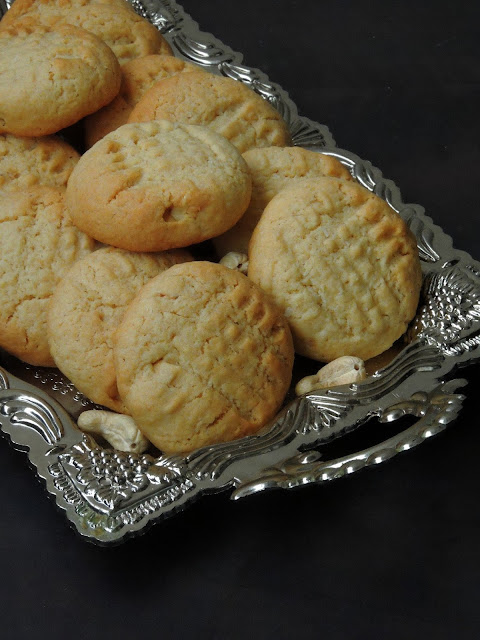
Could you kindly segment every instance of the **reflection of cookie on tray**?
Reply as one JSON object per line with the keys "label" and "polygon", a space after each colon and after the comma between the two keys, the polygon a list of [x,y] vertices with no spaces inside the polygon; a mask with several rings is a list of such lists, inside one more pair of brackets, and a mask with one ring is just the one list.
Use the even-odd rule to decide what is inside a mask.
{"label": "reflection of cookie on tray", "polygon": [[336,177],[348,180],[352,179],[350,173],[336,158],[304,149],[300,147],[264,147],[251,149],[243,155],[249,167],[252,177],[252,194],[250,203],[245,213],[236,225],[225,233],[214,239],[214,243],[220,256],[230,252],[248,253],[248,246],[251,235],[265,208],[272,198],[281,190],[293,184],[297,178],[328,176]]}
{"label": "reflection of cookie on tray", "polygon": [[91,401],[125,413],[125,408],[118,396],[112,353],[113,334],[121,319],[127,305],[146,282],[174,264],[191,259],[188,253],[181,250],[156,254],[141,254],[108,247],[98,250],[75,263],[59,282],[49,304],[48,317],[48,333],[50,349],[56,365]]}
{"label": "reflection of cookie on tray", "polygon": [[85,116],[97,110],[112,100],[118,92],[121,79],[119,64],[110,48],[96,36],[82,29],[68,25],[61,25],[53,29],[37,25],[32,19],[24,18],[17,26],[13,25],[0,30],[0,133],[10,133],[21,136],[38,136],[51,134],[76,122]]}
{"label": "reflection of cookie on tray", "polygon": [[0,308],[0,345],[10,353],[31,364],[43,366],[53,366],[47,339],[47,305],[58,281],[76,260],[90,253],[94,248],[94,242],[74,226],[65,214],[64,189],[49,187],[34,187],[24,193],[16,192],[2,193],[0,212],[0,277],[2,298]]}
{"label": "reflection of cookie on tray", "polygon": [[190,124],[208,126],[225,137],[242,153],[253,147],[276,146],[290,145],[291,141],[287,126],[277,110],[268,102],[243,83],[233,79],[200,72],[179,74],[155,84],[142,98],[135,107],[130,115],[129,122],[139,122],[162,119]]}
{"label": "reflection of cookie on tray", "polygon": [[157,251],[186,246],[203,241],[228,229],[238,220],[248,205],[251,189],[251,180],[247,165],[237,150],[223,137],[206,127],[176,124],[164,121],[124,125],[101,140],[82,156],[71,175],[67,188],[67,202],[74,221],[81,229],[101,242],[133,251]]}
{"label": "reflection of cookie on tray", "polygon": [[325,177],[313,180],[305,179],[275,196],[265,210],[252,236],[249,247],[249,276],[276,300],[289,320],[298,353],[323,361],[329,361],[343,355],[353,355],[366,360],[388,349],[405,331],[416,312],[421,284],[421,270],[415,238],[401,218],[380,198],[354,182]]}
{"label": "reflection of cookie on tray", "polygon": [[174,266],[147,283],[128,307],[116,335],[115,363],[120,394],[133,418],[145,436],[165,453],[190,451],[208,444],[232,440],[255,432],[273,417],[280,407],[289,387],[293,362],[293,347],[288,325],[276,306],[261,290],[244,275],[216,264],[207,262],[193,262]]}

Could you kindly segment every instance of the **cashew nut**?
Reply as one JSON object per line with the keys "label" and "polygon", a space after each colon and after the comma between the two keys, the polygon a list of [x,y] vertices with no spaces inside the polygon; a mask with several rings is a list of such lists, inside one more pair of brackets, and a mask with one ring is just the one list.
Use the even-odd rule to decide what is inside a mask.
{"label": "cashew nut", "polygon": [[100,435],[116,449],[120,451],[128,452],[143,453],[149,446],[149,442],[139,430],[131,417],[126,415],[103,410],[87,410],[80,414],[77,423],[79,428],[83,431]]}
{"label": "cashew nut", "polygon": [[323,367],[314,375],[305,377],[298,382],[295,388],[296,395],[301,395],[317,389],[329,388],[341,385],[354,383],[363,380],[367,377],[363,360],[359,358],[351,356],[342,356],[330,362]]}
{"label": "cashew nut", "polygon": [[247,274],[248,268],[248,258],[247,254],[242,253],[238,252],[230,252],[221,258],[220,263],[228,268],[235,270],[239,270],[242,274]]}

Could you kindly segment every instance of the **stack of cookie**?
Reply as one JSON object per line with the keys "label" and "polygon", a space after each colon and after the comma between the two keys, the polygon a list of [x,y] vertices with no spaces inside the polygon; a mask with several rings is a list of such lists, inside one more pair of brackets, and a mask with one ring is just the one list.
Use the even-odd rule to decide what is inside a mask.
{"label": "stack of cookie", "polygon": [[[369,359],[389,347],[405,330],[417,307],[421,277],[416,242],[400,218],[380,199],[359,186],[335,158],[292,146],[287,124],[269,103],[240,82],[210,74],[176,58],[160,33],[121,0],[17,0],[0,23],[0,251],[0,278],[5,303],[0,312],[0,345],[15,356],[38,366],[57,366],[91,401],[132,417],[147,439],[165,453],[179,453],[255,433],[277,413],[291,384],[294,350],[315,360],[328,361],[347,354]],[[79,153],[54,134],[77,122],[86,134]],[[249,261],[248,277],[215,262],[231,251]],[[197,244],[212,240],[211,261],[193,260]]]}

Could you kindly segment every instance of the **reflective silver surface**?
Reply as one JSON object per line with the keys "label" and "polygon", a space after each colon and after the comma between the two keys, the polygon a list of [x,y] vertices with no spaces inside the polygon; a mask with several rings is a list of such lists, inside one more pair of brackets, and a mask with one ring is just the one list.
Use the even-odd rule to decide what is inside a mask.
{"label": "reflective silver surface", "polygon": [[[457,367],[474,362],[479,356],[480,330],[480,264],[465,253],[453,248],[451,239],[425,215],[422,206],[403,203],[399,189],[376,168],[354,154],[337,148],[328,128],[301,117],[286,93],[259,71],[242,65],[242,57],[211,36],[200,32],[195,22],[174,1],[146,0],[142,3],[134,1],[135,8],[160,28],[179,56],[246,83],[275,105],[288,122],[295,144],[337,157],[360,183],[383,198],[405,219],[417,238],[424,277],[422,300],[416,318],[394,358],[362,383],[310,394],[290,402],[270,425],[257,434],[239,441],[207,447],[185,457],[132,455],[105,449],[76,429],[75,420],[84,408],[93,406],[58,371],[29,367],[4,354],[0,360],[0,421],[3,432],[16,448],[26,451],[37,473],[73,526],[87,539],[103,544],[114,544],[178,510],[198,496],[227,489],[234,500],[269,488],[288,488],[332,480],[385,461],[420,444],[440,432],[458,416],[464,397],[460,392],[466,381],[450,377]],[[374,445],[344,456],[324,459],[323,446],[351,431],[377,422],[379,432],[398,421],[398,431]]]}

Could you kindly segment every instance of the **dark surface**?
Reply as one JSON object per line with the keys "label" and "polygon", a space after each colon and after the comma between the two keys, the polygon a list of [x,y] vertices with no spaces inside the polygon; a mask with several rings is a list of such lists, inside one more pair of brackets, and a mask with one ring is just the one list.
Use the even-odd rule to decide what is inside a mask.
{"label": "dark surface", "polygon": [[[464,371],[470,382],[462,415],[444,434],[380,467],[328,485],[260,495],[232,503],[225,494],[203,499],[181,514],[154,527],[142,537],[112,549],[97,548],[77,537],[35,480],[24,456],[0,441],[0,568],[1,638],[206,638],[217,640],[230,638],[473,639],[480,637],[480,547],[478,394],[480,375],[478,365]],[[454,239],[455,245],[480,260],[479,183],[479,6],[477,2],[387,2],[252,0],[226,3],[185,1],[184,6],[204,29],[244,54],[245,64],[260,68],[289,92],[302,114],[329,126],[338,145],[370,160],[401,187],[404,201],[419,203]]]}

